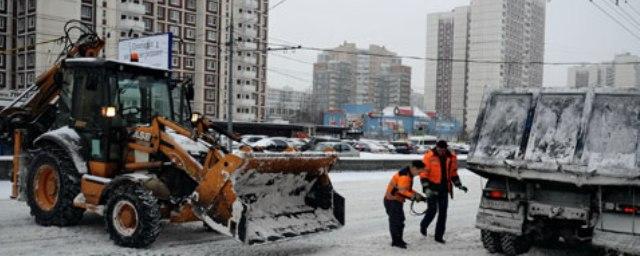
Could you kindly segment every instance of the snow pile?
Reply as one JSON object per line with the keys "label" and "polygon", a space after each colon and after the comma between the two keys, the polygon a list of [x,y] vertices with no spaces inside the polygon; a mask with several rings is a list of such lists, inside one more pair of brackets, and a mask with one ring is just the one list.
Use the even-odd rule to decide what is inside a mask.
{"label": "snow pile", "polygon": [[531,95],[515,94],[517,95],[494,95],[486,109],[486,114],[474,155],[478,157],[505,159],[513,159],[520,154],[519,150],[526,121],[531,103]]}
{"label": "snow pile", "polygon": [[535,111],[535,117],[530,135],[529,142],[526,152],[526,160],[548,162],[569,163],[573,158],[576,147],[585,99],[584,95],[546,95],[541,97]]}
{"label": "snow pile", "polygon": [[340,157],[341,160],[422,160],[423,156],[422,154],[391,154],[377,153],[361,152],[359,157]]}

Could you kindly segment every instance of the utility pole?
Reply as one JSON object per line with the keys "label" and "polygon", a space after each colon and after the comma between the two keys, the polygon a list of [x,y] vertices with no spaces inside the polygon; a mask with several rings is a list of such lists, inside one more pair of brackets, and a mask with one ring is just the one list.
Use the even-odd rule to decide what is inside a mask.
{"label": "utility pole", "polygon": [[[233,134],[233,108],[234,92],[233,88],[234,84],[233,82],[234,80],[233,76],[234,66],[233,62],[234,54],[234,42],[235,44],[234,36],[234,11],[235,13],[233,2],[235,0],[229,0],[229,7],[230,17],[228,26],[229,26],[228,56],[229,67],[228,68],[228,87],[227,91],[228,95],[227,116],[227,130],[229,134]],[[228,150],[232,150],[232,141],[230,137],[228,140]]]}

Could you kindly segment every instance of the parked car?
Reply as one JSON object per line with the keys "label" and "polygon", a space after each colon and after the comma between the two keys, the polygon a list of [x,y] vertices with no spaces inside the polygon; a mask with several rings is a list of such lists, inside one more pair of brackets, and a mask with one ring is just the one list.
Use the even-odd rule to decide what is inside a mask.
{"label": "parked car", "polygon": [[320,142],[315,146],[314,151],[319,151],[324,152],[328,149],[330,149],[334,151],[339,155],[337,156],[348,157],[355,157],[359,156],[359,151],[347,143],[341,142]]}
{"label": "parked car", "polygon": [[360,142],[367,144],[367,145],[370,149],[369,153],[370,152],[375,153],[387,153],[389,152],[387,148],[379,143],[378,141],[372,140],[360,140]]}
{"label": "parked car", "polygon": [[396,153],[405,154],[414,154],[416,151],[414,147],[410,142],[406,141],[394,141],[390,143],[395,147],[395,151]]}
{"label": "parked car", "polygon": [[249,145],[255,150],[260,151],[282,152],[285,151],[288,147],[289,149],[289,145],[286,140],[288,138],[278,137],[274,137],[270,138],[264,138],[255,142]]}
{"label": "parked car", "polygon": [[302,147],[302,151],[305,151],[314,149],[316,145],[322,142],[341,142],[341,140],[336,138],[328,137],[314,137],[306,145]]}
{"label": "parked car", "polygon": [[268,138],[268,136],[262,135],[252,135],[248,134],[250,135],[242,135],[241,138],[241,142],[245,144],[250,145],[259,141],[263,139]]}
{"label": "parked car", "polygon": [[413,136],[409,138],[409,139],[414,146],[416,146],[416,153],[423,154],[434,147],[436,145],[438,138],[434,136],[425,135],[427,136]]}
{"label": "parked car", "polygon": [[371,148],[368,143],[357,141],[355,141],[350,144],[350,145],[354,147],[357,150],[361,152],[371,152]]}
{"label": "parked car", "polygon": [[450,146],[451,149],[455,151],[456,154],[463,154],[465,155],[469,153],[470,147],[468,144],[458,143],[451,143]]}
{"label": "parked car", "polygon": [[297,150],[301,150],[302,148],[308,144],[304,139],[296,138],[287,138],[286,141],[289,145]]}

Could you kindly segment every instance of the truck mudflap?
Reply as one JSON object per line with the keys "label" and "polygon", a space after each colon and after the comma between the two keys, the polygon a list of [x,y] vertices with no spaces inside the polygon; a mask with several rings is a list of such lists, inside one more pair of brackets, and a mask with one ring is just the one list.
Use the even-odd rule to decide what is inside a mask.
{"label": "truck mudflap", "polygon": [[228,181],[222,188],[222,192],[210,207],[204,209],[196,207],[195,213],[214,229],[231,236],[240,241],[247,244],[253,244],[264,243],[309,234],[337,229],[344,225],[344,198],[334,191],[328,176],[329,169],[335,162],[335,157],[321,155],[317,156],[245,157],[242,165],[227,176]]}
{"label": "truck mudflap", "polygon": [[494,232],[507,233],[513,234],[519,236],[523,235],[523,228],[525,217],[524,211],[524,207],[520,206],[517,212],[510,212],[499,210],[490,209],[484,208],[479,208],[476,218],[476,227],[480,229]]}

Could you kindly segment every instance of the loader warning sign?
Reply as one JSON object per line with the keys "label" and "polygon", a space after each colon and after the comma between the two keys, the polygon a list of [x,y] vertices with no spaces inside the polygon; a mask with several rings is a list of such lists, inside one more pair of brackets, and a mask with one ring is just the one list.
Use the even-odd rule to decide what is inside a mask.
{"label": "loader warning sign", "polygon": [[172,36],[171,32],[164,34],[124,40],[119,42],[119,60],[124,61],[131,61],[131,52],[137,52],[139,55],[139,62],[153,67],[167,69],[171,69],[171,58]]}

